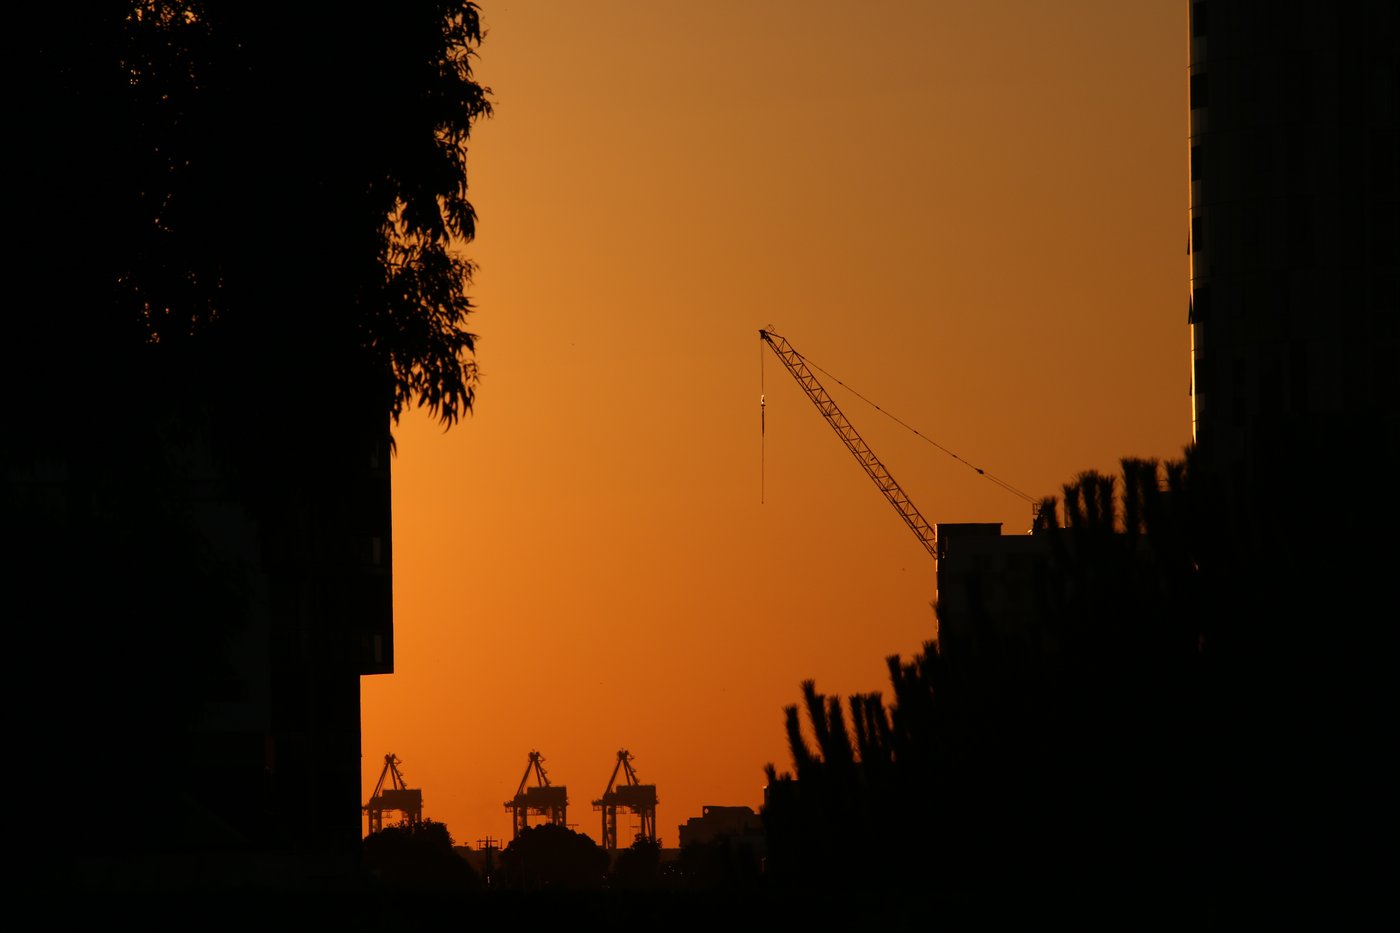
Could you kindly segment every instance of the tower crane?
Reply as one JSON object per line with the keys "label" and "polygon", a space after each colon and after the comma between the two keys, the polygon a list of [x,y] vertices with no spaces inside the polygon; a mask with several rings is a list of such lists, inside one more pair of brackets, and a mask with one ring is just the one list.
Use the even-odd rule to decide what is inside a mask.
{"label": "tower crane", "polygon": [[[627,749],[617,752],[617,761],[602,798],[593,801],[594,808],[602,811],[602,848],[610,850],[618,849],[617,824],[617,812],[619,808],[626,808],[638,815],[641,825],[641,834],[649,840],[656,841],[656,819],[657,793],[655,784],[641,784],[631,763],[633,757]],[[621,785],[617,783],[619,771],[623,771],[624,781]]]}
{"label": "tower crane", "polygon": [[759,336],[766,342],[871,479],[932,557],[938,558],[935,529],[923,516],[841,411],[807,365],[803,357],[782,337],[770,329],[760,329]]}

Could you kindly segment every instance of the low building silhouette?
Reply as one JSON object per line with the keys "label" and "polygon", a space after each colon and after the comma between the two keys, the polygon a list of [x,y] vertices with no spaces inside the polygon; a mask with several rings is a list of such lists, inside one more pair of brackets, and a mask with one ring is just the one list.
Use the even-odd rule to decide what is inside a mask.
{"label": "low building silhouette", "polygon": [[938,642],[943,648],[956,651],[971,651],[1014,648],[1019,652],[1039,653],[1050,648],[1037,595],[1050,554],[1048,536],[1037,534],[1003,535],[1001,523],[938,523],[937,527],[938,555],[935,598]]}
{"label": "low building silhouette", "polygon": [[678,827],[679,847],[683,849],[688,845],[707,843],[723,837],[740,837],[746,840],[761,840],[763,835],[762,817],[748,806],[726,806],[704,805],[700,817],[692,817]]}

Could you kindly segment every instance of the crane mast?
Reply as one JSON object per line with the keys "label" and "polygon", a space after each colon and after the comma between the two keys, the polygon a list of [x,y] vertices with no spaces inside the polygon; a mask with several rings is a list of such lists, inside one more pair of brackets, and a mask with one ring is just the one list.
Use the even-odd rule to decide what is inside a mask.
{"label": "crane mast", "polygon": [[760,336],[769,346],[864,470],[932,557],[937,558],[935,530],[925,519],[838,407],[808,367],[803,357],[782,337],[771,330],[759,330]]}

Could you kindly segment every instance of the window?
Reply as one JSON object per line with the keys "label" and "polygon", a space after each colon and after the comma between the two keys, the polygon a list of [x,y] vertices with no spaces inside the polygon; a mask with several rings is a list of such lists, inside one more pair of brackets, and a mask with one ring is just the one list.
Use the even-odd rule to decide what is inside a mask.
{"label": "window", "polygon": [[1393,121],[1391,129],[1372,128],[1370,144],[1371,152],[1371,166],[1375,192],[1378,197],[1395,198],[1400,191],[1400,152],[1397,145],[1400,141],[1400,137],[1393,128]]}
{"label": "window", "polygon": [[1211,375],[1211,368],[1205,356],[1197,355],[1194,360],[1194,391],[1196,396],[1208,396],[1212,394],[1210,385]]}
{"label": "window", "polygon": [[1202,174],[1202,147],[1198,145],[1194,145],[1190,147],[1190,180],[1195,181],[1200,179]]}
{"label": "window", "polygon": [[1198,215],[1191,218],[1191,249],[1193,253],[1202,251],[1204,248],[1204,218]]}
{"label": "window", "polygon": [[1296,119],[1305,119],[1311,116],[1311,106],[1314,80],[1312,63],[1302,52],[1295,52],[1284,57],[1280,63],[1279,86],[1282,103]]}
{"label": "window", "polygon": [[1290,206],[1286,224],[1286,245],[1288,260],[1292,266],[1307,267],[1312,266],[1315,253],[1315,226],[1312,208],[1308,203],[1299,201]]}
{"label": "window", "polygon": [[1290,347],[1290,356],[1288,362],[1289,388],[1288,406],[1290,410],[1300,412],[1309,410],[1310,405],[1309,380],[1310,357],[1308,345],[1302,341],[1294,341]]}
{"label": "window", "polygon": [[1206,36],[1208,30],[1208,4],[1204,2],[1194,2],[1191,6],[1191,36],[1196,37]]}
{"label": "window", "polygon": [[1246,397],[1246,363],[1242,357],[1234,357],[1231,362],[1231,391],[1230,406],[1232,423],[1236,426],[1243,426],[1247,419],[1249,407]]}
{"label": "window", "polygon": [[1189,91],[1190,109],[1194,110],[1206,107],[1208,103],[1207,74],[1195,74],[1190,77]]}
{"label": "window", "polygon": [[1193,292],[1190,313],[1190,323],[1197,324],[1208,320],[1210,315],[1210,302],[1211,294],[1209,285],[1196,286]]}
{"label": "window", "polygon": [[1370,332],[1374,340],[1391,340],[1400,339],[1400,299],[1400,283],[1394,275],[1389,276],[1382,274],[1374,278],[1371,287]]}
{"label": "window", "polygon": [[1387,266],[1394,267],[1400,260],[1400,214],[1394,202],[1388,203],[1378,201],[1372,204],[1369,228],[1373,263],[1377,266]]}

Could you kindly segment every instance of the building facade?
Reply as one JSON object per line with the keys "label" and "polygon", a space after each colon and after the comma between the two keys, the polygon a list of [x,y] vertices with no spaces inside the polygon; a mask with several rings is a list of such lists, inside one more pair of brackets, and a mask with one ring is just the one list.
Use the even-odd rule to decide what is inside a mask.
{"label": "building facade", "polygon": [[1400,8],[1388,1],[1322,3],[1198,0],[1189,4],[1189,234],[1192,424],[1202,459],[1217,475],[1244,543],[1266,544],[1278,530],[1268,519],[1306,483],[1350,470],[1365,470],[1381,456],[1394,463],[1400,376],[1394,362],[1400,331],[1397,257],[1400,253],[1400,150],[1396,150],[1400,94],[1396,65]]}
{"label": "building facade", "polygon": [[1209,497],[1199,515],[1201,584],[1214,616],[1204,620],[1215,798],[1211,850],[1223,887],[1256,907],[1300,906],[1299,894],[1317,898],[1329,924],[1376,906],[1394,880],[1394,858],[1383,856],[1395,831],[1393,727],[1395,635],[1385,616],[1397,550],[1390,538],[1399,515],[1386,485],[1400,466],[1400,145],[1400,5],[1390,0],[1343,0],[1322,4],[1282,0],[1197,0],[1189,4],[1189,265],[1193,433]]}

